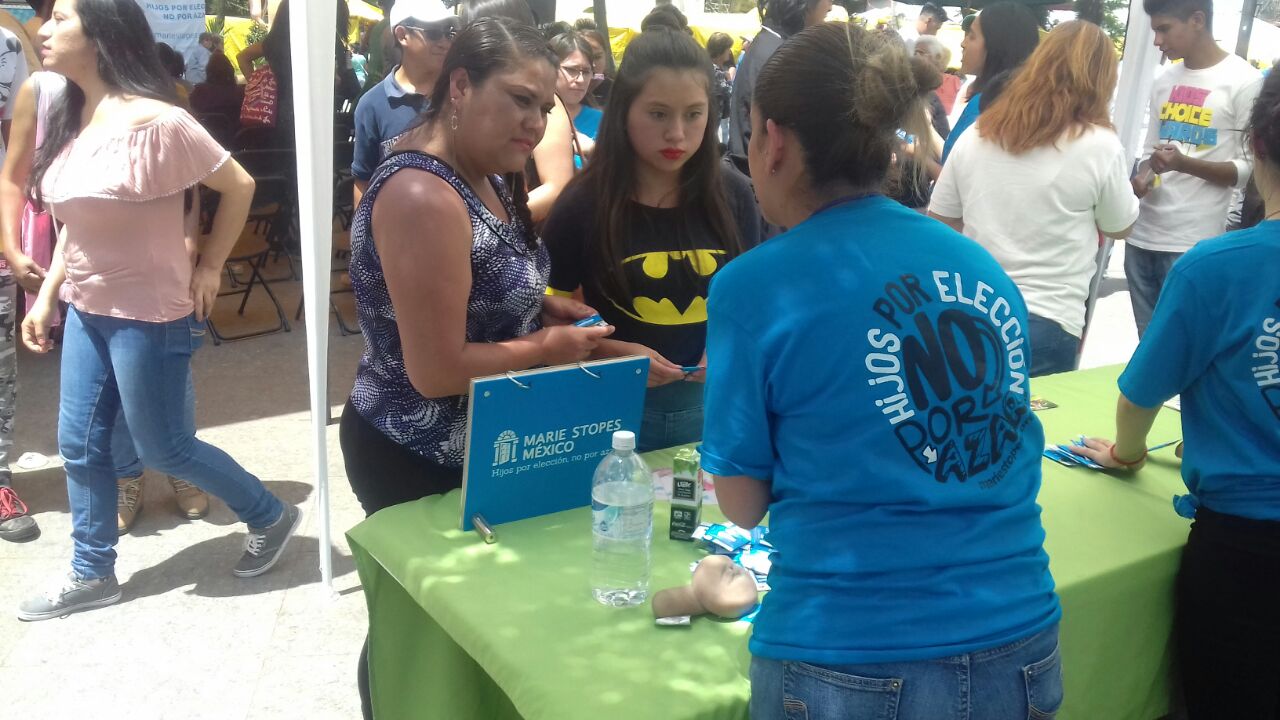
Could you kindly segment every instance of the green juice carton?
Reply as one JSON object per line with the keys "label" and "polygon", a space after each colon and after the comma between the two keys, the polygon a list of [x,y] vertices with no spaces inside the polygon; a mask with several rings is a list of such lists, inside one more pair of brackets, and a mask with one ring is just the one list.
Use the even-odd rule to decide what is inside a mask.
{"label": "green juice carton", "polygon": [[700,464],[700,456],[697,450],[692,448],[685,448],[676,453],[673,464],[673,480],[669,538],[679,540],[692,541],[694,532],[700,524],[703,495],[703,485]]}

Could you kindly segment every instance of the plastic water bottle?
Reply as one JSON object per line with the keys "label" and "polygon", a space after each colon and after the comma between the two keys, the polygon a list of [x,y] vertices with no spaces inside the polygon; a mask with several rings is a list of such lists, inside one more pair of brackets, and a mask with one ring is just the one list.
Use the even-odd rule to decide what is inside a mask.
{"label": "plastic water bottle", "polygon": [[616,431],[612,439],[613,451],[606,455],[595,471],[592,492],[593,554],[591,577],[592,594],[597,601],[607,606],[624,607],[639,605],[647,598],[650,573],[650,554],[653,525],[654,495],[651,472],[635,451],[635,434],[629,431]]}

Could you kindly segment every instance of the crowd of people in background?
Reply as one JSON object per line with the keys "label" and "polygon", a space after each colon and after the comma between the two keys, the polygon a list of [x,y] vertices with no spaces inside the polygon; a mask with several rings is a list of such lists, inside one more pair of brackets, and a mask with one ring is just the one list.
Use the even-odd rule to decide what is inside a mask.
{"label": "crowd of people in background", "polygon": [[[384,0],[385,20],[365,33],[353,64],[344,3],[338,3],[334,94],[351,115],[351,281],[365,347],[339,429],[347,479],[366,514],[461,487],[470,378],[633,354],[650,359],[639,445],[645,451],[698,442],[727,518],[749,528],[768,514],[777,555],[751,641],[752,718],[782,718],[809,705],[832,717],[890,712],[904,720],[962,718],[954,699],[967,695],[975,718],[1054,717],[1064,698],[1057,627],[1061,618],[1037,503],[1044,432],[1028,404],[1027,380],[1077,367],[1106,238],[1127,240],[1125,264],[1141,345],[1120,383],[1116,442],[1092,437],[1082,451],[1116,473],[1139,471],[1158,407],[1181,393],[1188,491],[1177,510],[1195,521],[1177,585],[1178,660],[1191,718],[1278,716],[1280,580],[1280,272],[1280,159],[1280,85],[1214,43],[1210,0],[1145,0],[1144,7],[1169,66],[1156,81],[1141,159],[1128,157],[1109,115],[1118,75],[1116,48],[1099,26],[1075,20],[1050,28],[1023,3],[1000,1],[966,17],[958,72],[936,33],[952,16],[929,3],[905,32],[826,21],[832,0],[760,0],[761,32],[748,44],[717,32],[700,45],[681,11],[659,2],[617,63],[608,37],[590,22],[541,24],[523,0]],[[194,62],[157,43],[133,0],[55,0],[40,34],[45,72],[0,75],[9,151],[0,174],[0,229],[8,271],[0,275],[0,310],[9,340],[0,349],[0,539],[29,540],[39,529],[9,484],[17,340],[36,353],[62,346],[59,436],[74,527],[71,572],[19,606],[19,618],[36,621],[118,602],[114,544],[138,516],[144,466],[168,475],[187,518],[201,518],[215,495],[249,527],[235,576],[254,577],[275,565],[301,516],[228,455],[196,438],[190,358],[202,342],[227,257],[249,213],[255,182],[227,150],[294,147],[288,0],[280,3],[266,38],[228,59],[216,34],[203,35]],[[904,440],[933,403],[1001,410],[990,447],[962,458],[953,443],[923,449]],[[1256,226],[1225,235],[1233,193],[1252,181],[1260,202]],[[371,717],[367,656],[357,673],[366,717]],[[924,374],[901,370],[906,355],[935,364]],[[17,289],[27,292],[26,318],[18,320]]]}

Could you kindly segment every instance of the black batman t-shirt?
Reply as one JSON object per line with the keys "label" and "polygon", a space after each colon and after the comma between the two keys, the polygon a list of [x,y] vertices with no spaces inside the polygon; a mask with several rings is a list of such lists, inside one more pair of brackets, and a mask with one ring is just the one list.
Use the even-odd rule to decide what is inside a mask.
{"label": "black batman t-shirt", "polygon": [[[705,219],[685,222],[682,210],[656,208],[632,203],[632,228],[624,243],[623,265],[629,297],[609,298],[590,274],[587,243],[598,241],[601,235],[595,223],[597,193],[579,182],[564,191],[544,225],[543,237],[552,258],[550,288],[566,295],[581,287],[585,302],[616,328],[610,339],[638,343],[651,348],[676,365],[698,365],[705,348],[706,300],[711,277],[728,263],[725,240],[714,235]],[[722,180],[744,251],[759,243],[762,225],[750,183],[736,173],[724,172]]]}

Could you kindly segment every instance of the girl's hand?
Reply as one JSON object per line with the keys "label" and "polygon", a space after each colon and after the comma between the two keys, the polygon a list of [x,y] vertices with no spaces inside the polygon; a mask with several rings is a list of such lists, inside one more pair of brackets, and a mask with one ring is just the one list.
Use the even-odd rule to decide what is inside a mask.
{"label": "girl's hand", "polygon": [[1076,446],[1071,449],[1077,453],[1092,460],[1103,467],[1110,470],[1131,471],[1138,471],[1145,465],[1146,457],[1145,448],[1138,460],[1132,463],[1120,462],[1131,459],[1116,451],[1114,443],[1110,440],[1099,438],[1086,438],[1084,446]]}
{"label": "girl's hand", "polygon": [[14,281],[26,291],[33,294],[38,294],[46,275],[46,269],[25,254],[13,253],[8,262]]}
{"label": "girl's hand", "polygon": [[613,356],[627,356],[631,355],[644,356],[650,359],[647,387],[652,388],[674,383],[685,379],[685,374],[679,365],[673,363],[649,347],[636,343],[612,342],[609,354]]}
{"label": "girl's hand", "polygon": [[698,363],[698,365],[701,369],[695,372],[688,374],[684,379],[689,382],[705,383],[706,378],[707,356],[705,352]]}
{"label": "girl's hand", "polygon": [[28,311],[22,323],[22,342],[30,350],[37,353],[47,353],[53,348],[53,342],[49,335],[54,311],[51,303],[38,301]]}
{"label": "girl's hand", "polygon": [[545,327],[571,325],[575,322],[597,314],[593,308],[572,298],[553,295],[547,295],[543,298],[542,313],[542,322]]}
{"label": "girl's hand", "polygon": [[212,311],[221,283],[221,274],[220,270],[198,265],[193,272],[190,287],[190,293],[194,306],[194,312],[197,321],[204,322]]}

